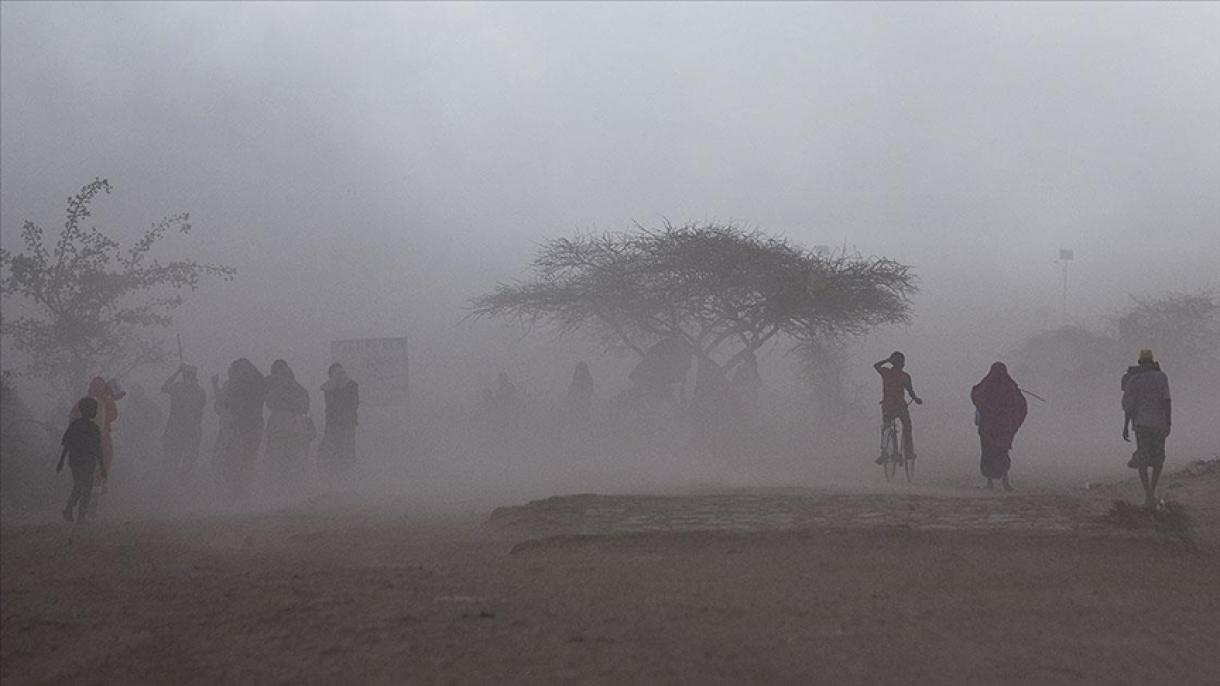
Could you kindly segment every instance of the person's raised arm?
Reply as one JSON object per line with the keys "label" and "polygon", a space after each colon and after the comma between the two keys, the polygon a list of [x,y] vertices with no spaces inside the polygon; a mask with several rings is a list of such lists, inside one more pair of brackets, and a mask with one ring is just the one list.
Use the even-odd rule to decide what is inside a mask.
{"label": "person's raised arm", "polygon": [[1168,435],[1172,427],[1172,411],[1171,396],[1167,376],[1164,380],[1162,403],[1166,422],[1166,435]]}
{"label": "person's raised arm", "polygon": [[874,363],[873,368],[879,372],[881,372],[882,367],[886,364],[890,362],[890,358],[888,357],[878,362]]}
{"label": "person's raised arm", "polygon": [[183,367],[181,364],[170,377],[165,381],[161,387],[161,393],[169,393],[173,383],[182,372]]}

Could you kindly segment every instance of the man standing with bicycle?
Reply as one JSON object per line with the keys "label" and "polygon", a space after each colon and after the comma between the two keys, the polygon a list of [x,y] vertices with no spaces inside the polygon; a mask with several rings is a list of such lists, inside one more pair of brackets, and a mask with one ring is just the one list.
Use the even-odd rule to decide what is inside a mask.
{"label": "man standing with bicycle", "polygon": [[[914,460],[916,456],[913,444],[912,425],[906,397],[908,393],[915,404],[922,404],[922,400],[914,392],[910,375],[904,371],[905,357],[903,353],[896,351],[887,358],[874,364],[874,369],[882,376],[883,396],[881,403],[883,426],[893,419],[900,420],[902,427],[902,436],[901,441],[903,460]],[[883,455],[876,460],[877,464],[883,464],[887,457]]]}

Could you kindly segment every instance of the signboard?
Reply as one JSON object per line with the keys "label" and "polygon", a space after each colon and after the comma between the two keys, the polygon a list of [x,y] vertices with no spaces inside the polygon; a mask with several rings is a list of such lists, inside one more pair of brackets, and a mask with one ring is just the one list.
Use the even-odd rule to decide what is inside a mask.
{"label": "signboard", "polygon": [[408,342],[406,337],[396,338],[379,338],[332,341],[331,346],[332,360],[341,364],[353,380],[357,381],[360,387],[360,405],[380,407],[407,407],[409,395],[408,357]]}

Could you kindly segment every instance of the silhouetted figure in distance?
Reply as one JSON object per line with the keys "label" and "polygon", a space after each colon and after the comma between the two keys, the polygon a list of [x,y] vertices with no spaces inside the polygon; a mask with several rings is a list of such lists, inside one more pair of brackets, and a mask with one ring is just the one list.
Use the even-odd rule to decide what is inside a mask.
{"label": "silhouetted figure in distance", "polygon": [[192,473],[199,456],[202,437],[202,422],[206,401],[206,394],[198,381],[196,367],[183,364],[162,384],[161,391],[170,397],[170,410],[162,438],[163,464],[168,473]]}
{"label": "silhouetted figure in distance", "polygon": [[341,364],[335,363],[328,368],[328,380],[320,387],[324,394],[325,414],[324,434],[318,449],[319,466],[332,473],[348,472],[356,461],[355,431],[358,424],[359,391],[357,382],[351,379]]}
{"label": "silhouetted figure in distance", "polygon": [[985,378],[971,389],[971,399],[976,409],[976,417],[981,446],[980,470],[987,481],[987,489],[994,489],[994,479],[1001,479],[1005,491],[1013,491],[1008,475],[1011,465],[1010,451],[1016,433],[1025,420],[1028,408],[1025,398],[1016,382],[1009,376],[1006,365],[996,361]]}

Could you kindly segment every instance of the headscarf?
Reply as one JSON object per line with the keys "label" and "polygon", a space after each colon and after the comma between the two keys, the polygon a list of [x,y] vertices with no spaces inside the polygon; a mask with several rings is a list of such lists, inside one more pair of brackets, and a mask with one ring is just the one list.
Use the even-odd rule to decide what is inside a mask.
{"label": "headscarf", "polygon": [[997,362],[992,365],[988,374],[981,382],[972,388],[971,399],[979,413],[979,434],[992,445],[1006,450],[1011,448],[1013,438],[1027,416],[1027,403],[1017,384],[1009,375],[1006,365],[1001,362]]}
{"label": "headscarf", "polygon": [[574,371],[570,386],[574,388],[592,388],[594,381],[589,367],[587,363],[582,361],[577,364]]}
{"label": "headscarf", "polygon": [[228,379],[223,390],[226,405],[235,418],[254,420],[256,416],[258,422],[262,422],[262,406],[266,391],[266,379],[254,364],[244,357],[232,362],[228,371]]}
{"label": "headscarf", "polygon": [[295,380],[295,376],[291,369],[285,360],[281,359],[277,359],[272,364],[270,374],[272,378],[280,378],[284,379]]}
{"label": "headscarf", "polygon": [[109,432],[111,423],[118,417],[117,405],[114,398],[110,384],[102,377],[98,376],[91,379],[87,394],[97,400],[99,407],[99,411],[95,421],[103,432]]}
{"label": "headscarf", "polygon": [[341,364],[336,362],[330,365],[327,371],[328,380],[322,385],[321,390],[325,392],[331,392],[345,387],[352,382],[346,371]]}
{"label": "headscarf", "polygon": [[285,360],[275,360],[272,365],[269,379],[266,400],[267,409],[274,411],[280,410],[291,412],[295,414],[306,414],[309,410],[310,400],[308,392],[296,381],[295,376]]}

